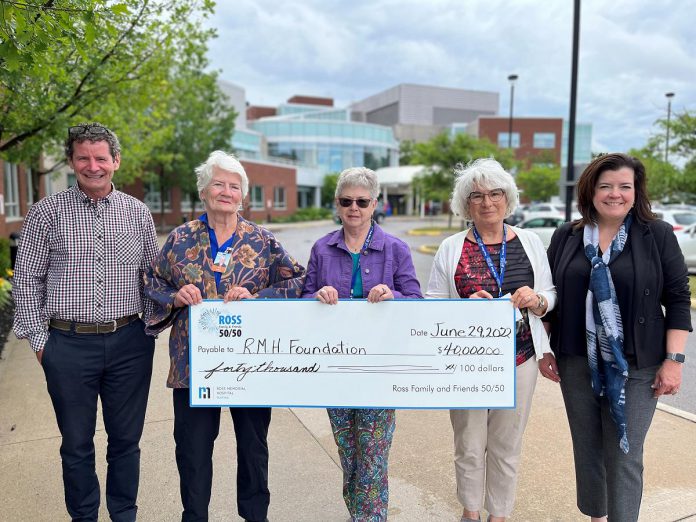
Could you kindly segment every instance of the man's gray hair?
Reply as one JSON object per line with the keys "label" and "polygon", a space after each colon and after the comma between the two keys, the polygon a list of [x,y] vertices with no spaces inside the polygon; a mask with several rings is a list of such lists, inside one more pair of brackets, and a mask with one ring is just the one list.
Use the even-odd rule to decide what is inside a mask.
{"label": "man's gray hair", "polygon": [[458,164],[454,170],[456,178],[451,200],[451,208],[453,213],[466,219],[471,220],[469,195],[476,190],[483,190],[488,191],[496,189],[503,189],[506,195],[507,207],[505,217],[511,216],[518,204],[519,198],[517,186],[512,176],[504,170],[500,163],[491,158],[483,158],[472,161],[468,165]]}
{"label": "man's gray hair", "polygon": [[65,142],[64,150],[65,150],[66,159],[71,160],[74,150],[74,144],[88,141],[92,143],[102,141],[107,142],[113,161],[120,155],[121,147],[116,134],[105,126],[97,122],[91,122],[89,123],[84,123],[69,127],[68,132],[68,137]]}
{"label": "man's gray hair", "polygon": [[241,179],[242,199],[246,197],[248,193],[249,183],[247,175],[244,168],[238,159],[232,154],[218,150],[211,153],[205,162],[195,169],[195,173],[197,177],[197,188],[200,195],[203,191],[210,183],[212,179],[214,167],[218,168],[225,171],[235,173],[239,175]]}
{"label": "man's gray hair", "polygon": [[379,183],[375,172],[369,168],[363,167],[353,167],[343,170],[338,177],[335,194],[336,198],[340,197],[344,189],[348,187],[359,187],[367,189],[370,195],[371,199],[377,199],[379,192]]}

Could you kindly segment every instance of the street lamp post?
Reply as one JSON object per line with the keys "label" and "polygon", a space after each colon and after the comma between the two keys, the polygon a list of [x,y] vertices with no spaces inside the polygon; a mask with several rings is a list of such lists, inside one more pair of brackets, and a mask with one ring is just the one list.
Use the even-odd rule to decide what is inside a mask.
{"label": "street lamp post", "polygon": [[668,101],[667,114],[666,138],[665,151],[665,163],[668,162],[669,142],[670,127],[671,111],[671,103],[672,99],[676,94],[673,92],[666,92],[665,95]]}
{"label": "street lamp post", "polygon": [[508,79],[510,82],[510,102],[509,121],[508,144],[508,148],[512,149],[512,140],[513,118],[514,96],[514,86],[515,82],[518,78],[518,75],[514,74],[509,74]]}

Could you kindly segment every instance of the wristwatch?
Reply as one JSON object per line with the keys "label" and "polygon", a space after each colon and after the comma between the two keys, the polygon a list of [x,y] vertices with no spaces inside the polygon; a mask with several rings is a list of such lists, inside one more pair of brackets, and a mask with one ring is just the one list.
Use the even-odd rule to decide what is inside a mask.
{"label": "wristwatch", "polygon": [[666,353],[665,359],[671,360],[676,362],[682,364],[685,362],[685,354],[681,353]]}

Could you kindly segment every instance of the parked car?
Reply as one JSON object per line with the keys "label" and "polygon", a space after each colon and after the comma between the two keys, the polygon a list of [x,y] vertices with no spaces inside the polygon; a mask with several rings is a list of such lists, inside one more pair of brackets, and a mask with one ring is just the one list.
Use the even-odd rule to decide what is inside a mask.
{"label": "parked car", "polygon": [[516,225],[525,219],[524,213],[526,207],[518,206],[511,215],[504,220],[506,224],[512,225]]}
{"label": "parked car", "polygon": [[[538,217],[556,217],[565,219],[565,205],[548,203],[539,203],[530,206],[524,213],[524,219],[527,220]],[[574,207],[571,210],[571,219],[578,219],[581,217],[578,211]]]}
{"label": "parked car", "polygon": [[556,229],[564,223],[566,219],[557,217],[548,216],[546,217],[540,217],[524,220],[515,226],[531,230],[540,237],[545,248],[548,248],[552,236]]}
{"label": "parked car", "polygon": [[689,273],[696,273],[696,223],[695,223],[680,230],[675,230],[675,234],[682,250]]}
{"label": "parked car", "polygon": [[683,210],[664,207],[657,208],[653,208],[653,212],[657,215],[657,217],[671,224],[676,232],[680,231],[691,225],[696,223],[696,212],[689,210]]}

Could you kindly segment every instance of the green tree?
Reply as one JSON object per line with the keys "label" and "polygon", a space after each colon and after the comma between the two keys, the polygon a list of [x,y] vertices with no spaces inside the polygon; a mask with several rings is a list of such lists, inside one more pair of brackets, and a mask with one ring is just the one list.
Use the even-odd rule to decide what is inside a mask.
{"label": "green tree", "polygon": [[501,149],[486,139],[479,139],[467,134],[460,133],[452,136],[446,133],[442,133],[426,142],[413,144],[410,157],[410,165],[424,165],[424,173],[414,180],[415,187],[420,193],[421,197],[427,200],[447,201],[453,188],[454,180],[454,174],[453,169],[459,164],[466,164],[477,158],[494,158],[509,170],[517,166],[513,152],[507,149]]}
{"label": "green tree", "polygon": [[39,172],[38,158],[42,152],[61,158],[60,148],[68,126],[80,121],[99,120],[115,130],[127,152],[118,175],[126,182],[140,174],[145,160],[167,130],[159,132],[158,118],[164,105],[160,102],[174,86],[169,80],[173,66],[181,55],[200,52],[214,32],[202,27],[202,18],[212,13],[214,2],[207,0],[122,0],[115,2],[104,0],[47,0],[41,3],[0,0],[0,107],[0,156],[11,161],[29,163],[38,174],[52,171],[53,164]]}
{"label": "green tree", "polygon": [[400,142],[399,147],[399,165],[407,165],[412,164],[413,150],[414,152],[415,142],[411,140],[405,140]]}
{"label": "green tree", "polygon": [[651,200],[658,201],[666,201],[670,199],[672,195],[681,190],[680,185],[681,172],[673,165],[664,161],[664,154],[659,148],[659,144],[652,139],[643,149],[633,149],[629,151],[630,155],[635,157],[641,161],[645,167],[646,171],[647,192]]}
{"label": "green tree", "polygon": [[161,193],[174,186],[180,187],[182,195],[188,195],[194,204],[199,199],[194,169],[204,161],[213,150],[230,150],[236,113],[228,103],[227,97],[220,89],[215,72],[207,73],[203,72],[208,63],[203,53],[195,53],[180,61],[170,81],[173,88],[166,90],[169,94],[159,119],[159,130],[161,134],[158,145],[154,148],[146,165],[149,180],[157,180]]}
{"label": "green tree", "polygon": [[695,204],[696,202],[696,158],[693,158],[686,163],[683,169],[679,185],[682,195],[681,200],[686,203]]}
{"label": "green tree", "polygon": [[559,192],[560,168],[556,166],[534,165],[534,163],[529,169],[518,173],[516,178],[516,182],[518,186],[523,192],[526,198],[532,201],[548,201],[553,195],[557,195]]}
{"label": "green tree", "polygon": [[331,174],[327,174],[324,178],[322,187],[321,192],[321,200],[323,206],[330,207],[334,201],[337,184],[339,173],[333,173]]}
{"label": "green tree", "polygon": [[[696,114],[685,109],[683,113],[675,112],[669,123],[670,143],[670,156],[680,156],[688,160],[696,159]],[[662,119],[657,122],[662,131],[654,136],[651,141],[657,145],[664,153],[664,147],[667,128],[667,119]]]}

